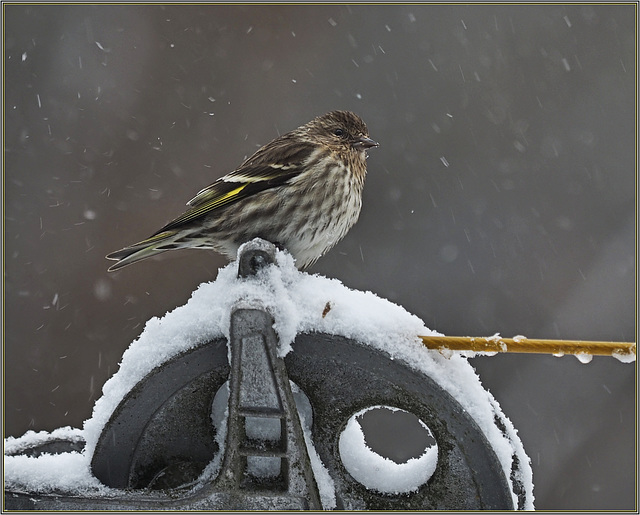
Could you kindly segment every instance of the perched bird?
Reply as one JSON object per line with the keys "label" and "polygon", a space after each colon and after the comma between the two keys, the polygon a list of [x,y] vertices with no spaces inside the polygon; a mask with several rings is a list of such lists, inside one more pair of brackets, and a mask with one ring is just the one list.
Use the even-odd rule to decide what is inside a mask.
{"label": "perched bird", "polygon": [[366,174],[366,150],[379,144],[369,138],[367,127],[360,117],[350,111],[333,111],[319,117],[263,146],[237,168],[202,190],[188,204],[189,210],[163,227],[147,239],[107,255],[107,259],[118,260],[107,270],[112,271],[168,250],[187,248],[213,249],[231,259],[235,258],[240,245],[258,236],[291,252],[299,269],[308,267],[341,240],[358,219],[362,202],[361,197]]}

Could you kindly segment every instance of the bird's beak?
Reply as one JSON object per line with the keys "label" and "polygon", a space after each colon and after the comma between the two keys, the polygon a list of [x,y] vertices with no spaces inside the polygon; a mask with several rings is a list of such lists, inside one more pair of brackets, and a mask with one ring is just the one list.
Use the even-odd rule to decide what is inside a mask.
{"label": "bird's beak", "polygon": [[378,146],[380,144],[368,137],[361,136],[352,144],[353,147],[360,150],[360,149],[365,150],[369,148]]}

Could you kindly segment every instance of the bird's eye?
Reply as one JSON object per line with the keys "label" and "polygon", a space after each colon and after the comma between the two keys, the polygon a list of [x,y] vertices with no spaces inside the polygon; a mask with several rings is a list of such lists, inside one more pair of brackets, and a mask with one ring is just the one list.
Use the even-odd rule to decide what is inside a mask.
{"label": "bird's eye", "polygon": [[333,132],[333,134],[339,137],[343,137],[345,134],[344,130],[341,128],[336,128]]}

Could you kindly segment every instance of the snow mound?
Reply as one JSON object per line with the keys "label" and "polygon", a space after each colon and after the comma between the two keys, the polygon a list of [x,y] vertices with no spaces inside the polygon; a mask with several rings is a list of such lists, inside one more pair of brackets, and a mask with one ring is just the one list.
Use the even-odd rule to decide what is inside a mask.
{"label": "snow mound", "polygon": [[[257,276],[246,279],[237,278],[237,261],[221,269],[216,280],[199,285],[187,303],[174,309],[163,316],[150,319],[141,334],[124,353],[117,372],[103,386],[103,395],[96,401],[91,418],[85,421],[83,429],[66,430],[71,437],[83,439],[86,443],[82,453],[44,454],[40,457],[14,456],[6,450],[29,446],[35,441],[32,431],[17,439],[5,439],[5,487],[14,491],[45,492],[59,491],[76,494],[103,492],[108,495],[108,490],[91,474],[90,463],[101,432],[118,405],[132,388],[156,367],[178,354],[220,337],[229,338],[231,309],[239,306],[266,309],[274,318],[274,328],[280,340],[279,356],[292,352],[292,343],[299,332],[319,332],[347,337],[386,352],[393,359],[401,360],[417,371],[430,377],[455,398],[477,423],[496,452],[507,478],[512,476],[512,456],[517,456],[523,477],[515,478],[524,484],[528,504],[524,509],[533,509],[533,488],[530,462],[510,421],[502,416],[507,436],[496,426],[495,417],[501,410],[492,395],[483,388],[477,375],[465,356],[455,352],[447,356],[425,348],[417,335],[439,335],[427,327],[420,319],[403,308],[372,293],[349,289],[337,280],[298,271],[290,254],[277,251],[276,264],[259,271]],[[38,433],[40,439],[48,435]],[[518,502],[514,493],[514,506]]]}

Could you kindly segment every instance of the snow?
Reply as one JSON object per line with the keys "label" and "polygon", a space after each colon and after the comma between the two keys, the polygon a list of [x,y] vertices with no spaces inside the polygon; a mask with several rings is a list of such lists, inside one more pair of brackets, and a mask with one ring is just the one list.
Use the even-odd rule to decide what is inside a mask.
{"label": "snow", "polygon": [[5,456],[4,464],[5,482],[5,488],[10,490],[37,493],[63,492],[91,494],[103,494],[112,490],[102,485],[90,472],[90,462],[84,454],[76,452],[55,454],[43,454],[37,457],[32,457],[24,455],[16,456]]}
{"label": "snow", "polygon": [[611,356],[623,363],[631,363],[636,361],[636,356],[635,352],[614,351]]}
{"label": "snow", "polygon": [[251,475],[258,478],[268,478],[277,477],[281,471],[281,459],[279,458],[260,456],[247,456],[247,472]]}
{"label": "snow", "polygon": [[[86,441],[84,452],[41,456],[37,458],[6,455],[7,447],[25,446],[35,437],[28,433],[19,439],[5,439],[5,484],[10,489],[25,491],[62,491],[78,493],[94,490],[100,486],[90,472],[90,462],[102,430],[116,408],[130,390],[152,370],[175,355],[220,337],[229,337],[230,313],[234,307],[259,307],[270,312],[280,341],[278,355],[283,356],[292,351],[292,342],[298,332],[320,332],[343,336],[384,351],[393,360],[400,360],[418,372],[429,376],[454,397],[476,422],[492,445],[508,479],[511,475],[512,455],[517,455],[523,476],[521,480],[527,492],[527,509],[533,509],[533,488],[530,462],[511,422],[504,416],[492,395],[484,389],[466,356],[453,352],[446,355],[425,349],[417,335],[437,335],[416,316],[373,293],[349,289],[337,280],[298,271],[290,255],[277,251],[276,266],[268,267],[249,279],[237,279],[237,261],[221,269],[216,280],[201,284],[185,305],[177,307],[162,317],[151,318],[140,335],[123,354],[118,371],[104,384],[101,397],[96,401],[91,418],[85,421],[83,429],[67,430]],[[335,506],[335,489],[317,454],[310,452],[314,471],[318,477],[324,507]],[[220,468],[219,459],[205,469],[202,477],[213,477]],[[501,419],[507,434],[506,438],[495,424],[496,413]],[[348,429],[346,438],[357,438],[357,429]],[[313,448],[309,436],[306,446]],[[217,435],[224,439],[222,430]],[[514,493],[514,506],[518,502]]]}
{"label": "snow", "polygon": [[35,432],[31,430],[26,432],[23,436],[19,438],[9,437],[4,440],[4,455],[10,455],[17,454],[31,448],[44,443],[53,439],[58,439],[67,441],[82,442],[84,439],[82,430],[67,426],[56,429],[50,433],[46,431]]}
{"label": "snow", "polygon": [[321,503],[325,510],[334,510],[337,506],[334,482],[325,466],[322,462],[313,444],[311,431],[312,423],[312,409],[309,400],[299,387],[294,383],[290,381],[291,386],[299,416],[307,450],[318,489]]}
{"label": "snow", "polygon": [[591,362],[593,358],[592,354],[581,352],[583,353],[576,353],[575,356],[582,364],[587,364]]}
{"label": "snow", "polygon": [[279,418],[246,417],[245,418],[245,431],[248,438],[252,439],[275,442],[281,439],[281,423]]}
{"label": "snow", "polygon": [[[383,406],[373,406],[360,411],[350,418],[345,429],[340,436],[339,443],[339,450],[342,461],[346,469],[353,477],[367,488],[376,490],[383,493],[395,494],[406,493],[416,490],[430,479],[437,466],[438,451],[437,444],[427,447],[421,456],[410,459],[404,463],[399,464],[376,453],[366,443],[364,433],[358,419],[362,415],[369,410],[379,408]],[[425,430],[432,436],[431,432],[424,422],[420,421]]]}
{"label": "snow", "polygon": [[71,452],[56,454],[45,453],[35,457],[20,454],[28,449],[52,440],[61,440],[81,443],[84,439],[82,430],[68,426],[56,429],[50,433],[45,431],[36,432],[29,431],[19,438],[9,437],[4,440],[4,451],[5,455],[4,464],[5,488],[20,491],[26,491],[36,493],[48,493],[57,491],[66,492],[81,492],[97,494],[104,494],[110,490],[93,477],[89,469],[90,463],[86,456],[78,452]]}

